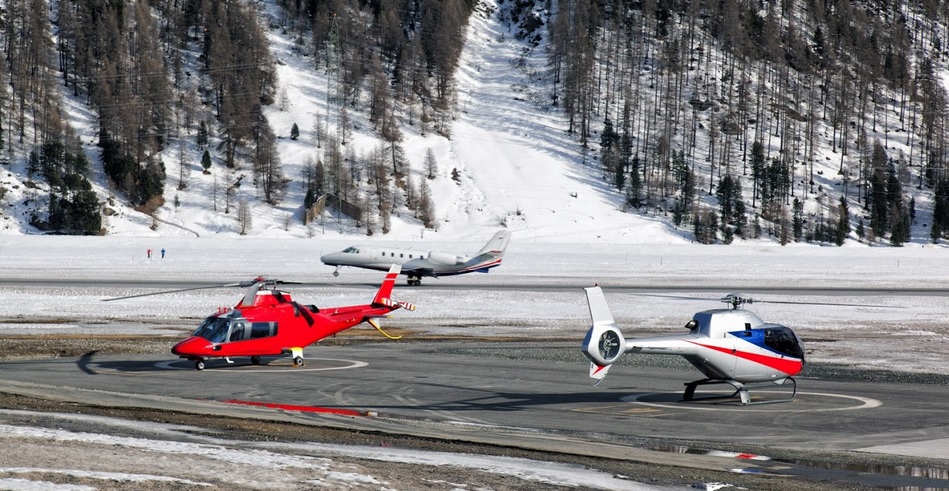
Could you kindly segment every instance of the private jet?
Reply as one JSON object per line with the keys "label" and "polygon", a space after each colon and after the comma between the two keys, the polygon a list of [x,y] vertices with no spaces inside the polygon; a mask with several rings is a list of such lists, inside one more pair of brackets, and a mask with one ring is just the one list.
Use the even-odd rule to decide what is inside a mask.
{"label": "private jet", "polygon": [[333,274],[338,277],[340,268],[348,266],[383,271],[388,271],[393,264],[401,264],[401,274],[408,276],[408,285],[421,285],[421,277],[435,277],[456,275],[474,272],[487,272],[492,268],[501,265],[505,249],[510,239],[511,231],[498,231],[473,257],[465,254],[387,248],[383,246],[351,246],[340,252],[323,255],[320,259],[324,264],[337,267]]}

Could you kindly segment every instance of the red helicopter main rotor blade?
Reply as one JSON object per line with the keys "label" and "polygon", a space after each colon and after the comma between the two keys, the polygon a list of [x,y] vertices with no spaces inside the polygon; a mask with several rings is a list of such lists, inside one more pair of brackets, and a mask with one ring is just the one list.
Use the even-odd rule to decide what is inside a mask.
{"label": "red helicopter main rotor blade", "polygon": [[233,283],[234,284],[215,285],[178,289],[138,294],[125,296],[102,299],[102,301],[112,301],[151,296],[192,291],[210,289],[236,287],[241,284]]}

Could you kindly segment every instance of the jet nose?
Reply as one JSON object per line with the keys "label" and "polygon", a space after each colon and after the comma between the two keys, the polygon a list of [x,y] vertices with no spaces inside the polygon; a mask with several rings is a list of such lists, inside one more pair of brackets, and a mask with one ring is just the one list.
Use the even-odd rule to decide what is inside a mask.
{"label": "jet nose", "polygon": [[321,256],[321,260],[325,265],[334,266],[340,265],[339,264],[340,253],[331,253]]}
{"label": "jet nose", "polygon": [[180,356],[198,356],[210,353],[212,344],[202,337],[191,336],[173,346],[171,350],[173,354]]}

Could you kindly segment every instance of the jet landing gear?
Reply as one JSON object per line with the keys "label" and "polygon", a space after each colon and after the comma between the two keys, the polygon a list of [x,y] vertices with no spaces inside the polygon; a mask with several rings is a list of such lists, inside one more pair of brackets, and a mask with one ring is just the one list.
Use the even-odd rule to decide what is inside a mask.
{"label": "jet landing gear", "polygon": [[420,286],[421,284],[421,277],[419,276],[409,275],[407,280],[407,284],[410,286]]}
{"label": "jet landing gear", "polygon": [[[793,401],[796,395],[796,382],[791,376],[786,378],[768,383],[768,385],[782,385],[786,382],[791,382],[791,393],[789,398],[785,399],[752,402],[749,390],[749,386],[733,380],[711,379],[704,379],[684,384],[686,387],[683,397],[684,402],[720,399],[729,399],[738,396],[742,405],[755,405],[790,402]],[[722,395],[694,397],[695,390],[700,385],[711,385],[713,384],[728,384],[735,388],[735,392],[727,395]]]}
{"label": "jet landing gear", "polygon": [[333,273],[332,273],[334,277],[338,277],[339,276],[339,272],[340,266],[336,266],[336,268]]}

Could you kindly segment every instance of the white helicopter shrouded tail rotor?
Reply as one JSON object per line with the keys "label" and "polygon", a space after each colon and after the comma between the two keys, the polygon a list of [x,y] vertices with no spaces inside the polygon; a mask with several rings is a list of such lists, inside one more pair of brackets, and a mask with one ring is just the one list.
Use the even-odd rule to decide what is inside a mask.
{"label": "white helicopter shrouded tail rotor", "polygon": [[610,367],[626,350],[626,342],[620,330],[616,325],[601,288],[597,286],[585,289],[592,319],[592,324],[583,341],[582,350],[587,357],[591,360],[590,377],[601,381],[606,375]]}

